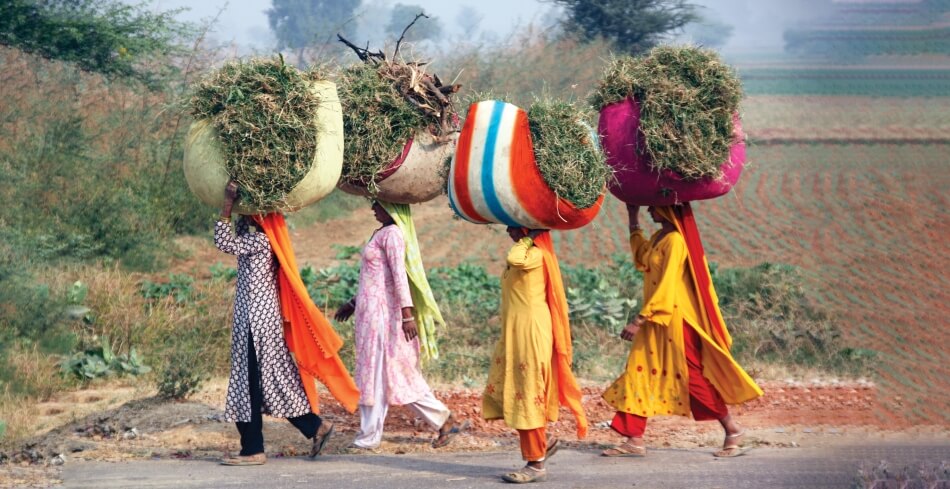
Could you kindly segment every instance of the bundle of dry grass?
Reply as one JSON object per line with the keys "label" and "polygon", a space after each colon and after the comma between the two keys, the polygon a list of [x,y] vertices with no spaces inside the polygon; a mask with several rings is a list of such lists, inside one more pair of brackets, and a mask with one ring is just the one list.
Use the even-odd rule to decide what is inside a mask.
{"label": "bundle of dry grass", "polygon": [[536,162],[545,182],[558,196],[572,202],[578,209],[585,209],[594,205],[603,193],[611,171],[606,164],[604,156],[587,121],[591,114],[567,102],[544,98],[536,100],[528,110],[528,120]]}
{"label": "bundle of dry grass", "polygon": [[590,99],[590,104],[599,109],[632,96],[640,106],[640,130],[644,136],[645,146],[641,151],[649,155],[655,170],[671,169],[688,180],[722,177],[720,166],[728,159],[730,147],[734,144],[733,115],[738,111],[741,94],[740,80],[734,70],[722,62],[715,51],[692,46],[659,46],[642,57],[617,57],[609,64],[597,89]]}
{"label": "bundle of dry grass", "polygon": [[310,170],[316,151],[318,128],[313,119],[320,102],[311,90],[310,82],[319,79],[317,73],[303,73],[291,66],[285,64],[282,57],[272,59],[255,59],[228,63],[202,80],[195,86],[190,102],[191,114],[197,119],[211,119],[226,160],[226,168],[229,176],[240,184],[241,200],[245,206],[262,209],[280,208],[284,198]]}
{"label": "bundle of dry grass", "polygon": [[337,82],[343,111],[346,138],[342,179],[350,184],[367,188],[373,195],[381,173],[401,155],[406,143],[420,130],[427,130],[439,141],[448,141],[448,136],[458,130],[456,110],[449,97],[460,89],[459,85],[445,86],[438,76],[426,72],[426,62],[403,60],[399,54],[399,41],[390,60],[381,51],[373,52],[356,46],[339,35],[339,40],[352,48],[363,62],[343,69]]}

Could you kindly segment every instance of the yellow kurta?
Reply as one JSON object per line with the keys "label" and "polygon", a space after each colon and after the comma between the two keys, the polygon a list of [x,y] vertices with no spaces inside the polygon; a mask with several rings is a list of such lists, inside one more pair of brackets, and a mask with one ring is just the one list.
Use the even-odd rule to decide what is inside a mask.
{"label": "yellow kurta", "polygon": [[529,238],[523,238],[512,247],[507,258],[507,267],[502,277],[501,334],[492,357],[487,386],[483,395],[482,413],[485,419],[504,419],[507,425],[517,430],[528,430],[544,427],[547,421],[556,421],[558,416],[557,385],[552,373],[553,338],[551,316],[546,300],[542,251],[534,246]]}
{"label": "yellow kurta", "polygon": [[602,395],[609,405],[620,411],[646,417],[657,415],[690,415],[688,372],[684,350],[683,327],[685,321],[697,331],[702,341],[703,374],[719,392],[727,404],[737,404],[762,396],[762,391],[726,350],[713,342],[708,321],[703,317],[689,268],[686,241],[678,231],[671,232],[659,239],[659,230],[648,241],[640,231],[631,235],[630,244],[636,266],[643,272],[645,304],[639,313],[649,320],[635,335],[624,373]]}

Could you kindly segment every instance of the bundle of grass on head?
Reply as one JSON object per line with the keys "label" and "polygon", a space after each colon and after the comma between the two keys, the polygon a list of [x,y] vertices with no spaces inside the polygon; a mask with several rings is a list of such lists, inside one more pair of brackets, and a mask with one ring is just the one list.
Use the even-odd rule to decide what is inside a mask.
{"label": "bundle of grass on head", "polygon": [[428,130],[437,142],[447,142],[450,135],[458,130],[456,110],[449,97],[460,89],[460,85],[445,86],[437,75],[426,73],[426,62],[404,60],[398,50],[406,31],[421,17],[426,17],[421,14],[406,27],[390,59],[381,51],[372,52],[353,44],[339,35],[339,40],[351,48],[363,62],[344,68],[340,73],[338,85],[343,112],[346,139],[342,175],[342,180],[368,189],[370,193],[375,193],[378,177],[394,161],[400,157],[407,142],[420,130]]}
{"label": "bundle of grass on head", "polygon": [[611,172],[592,130],[587,123],[590,117],[589,113],[567,102],[544,98],[536,99],[528,111],[528,120],[536,162],[543,179],[558,196],[570,202],[580,209],[586,209],[595,204],[603,192]]}
{"label": "bundle of grass on head", "polygon": [[244,205],[251,208],[280,210],[284,205],[284,198],[310,170],[316,153],[317,133],[315,114],[321,100],[311,91],[311,82],[319,79],[316,73],[304,73],[285,63],[282,57],[230,62],[201,80],[194,88],[190,103],[191,113],[197,119],[210,119],[225,157],[227,173],[240,184],[240,199]]}
{"label": "bundle of grass on head", "polygon": [[715,51],[693,46],[658,46],[642,57],[617,57],[610,62],[596,91],[590,97],[590,104],[599,109],[632,96],[640,106],[640,130],[644,136],[645,146],[639,150],[648,155],[655,170],[672,169],[688,181],[706,178],[718,179],[722,176],[720,168],[729,156],[729,151],[734,142],[734,115],[738,112],[741,95],[741,84],[736,72],[722,61]]}

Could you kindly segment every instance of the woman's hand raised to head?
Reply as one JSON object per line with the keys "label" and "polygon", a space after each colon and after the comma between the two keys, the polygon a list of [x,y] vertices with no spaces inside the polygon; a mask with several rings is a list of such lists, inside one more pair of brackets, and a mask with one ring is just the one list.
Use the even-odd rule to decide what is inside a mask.
{"label": "woman's hand raised to head", "polygon": [[237,182],[233,180],[229,180],[224,190],[224,199],[221,211],[221,218],[226,221],[230,220],[233,206],[238,197],[238,190],[239,186]]}
{"label": "woman's hand raised to head", "polygon": [[233,180],[229,180],[225,188],[225,202],[235,203],[239,198],[238,193],[239,186],[237,182]]}
{"label": "woman's hand raised to head", "polygon": [[640,206],[627,203],[626,206],[628,214],[628,226],[631,231],[635,230],[640,229],[639,220],[639,212]]}

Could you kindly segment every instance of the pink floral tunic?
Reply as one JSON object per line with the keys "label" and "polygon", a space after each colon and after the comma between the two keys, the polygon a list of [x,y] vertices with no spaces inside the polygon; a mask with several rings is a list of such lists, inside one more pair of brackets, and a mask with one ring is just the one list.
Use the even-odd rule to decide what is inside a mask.
{"label": "pink floral tunic", "polygon": [[419,369],[419,348],[418,337],[411,342],[406,341],[402,328],[401,308],[413,306],[405,264],[405,242],[401,231],[396,225],[388,225],[377,231],[363,249],[355,313],[356,382],[361,392],[360,405],[373,406],[377,388],[383,388],[374,384],[374,373],[378,363],[383,361],[383,380],[386,384],[388,405],[400,405],[412,403],[424,397],[430,390]]}

